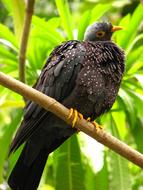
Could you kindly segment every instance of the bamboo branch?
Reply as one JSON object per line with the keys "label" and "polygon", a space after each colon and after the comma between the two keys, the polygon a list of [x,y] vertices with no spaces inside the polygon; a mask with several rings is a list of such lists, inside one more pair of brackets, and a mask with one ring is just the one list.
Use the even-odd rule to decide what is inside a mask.
{"label": "bamboo branch", "polygon": [[19,77],[20,81],[25,82],[25,66],[26,52],[28,40],[30,29],[31,22],[33,13],[35,0],[28,0],[27,3],[25,16],[24,21],[23,31],[21,39],[20,49],[19,54]]}
{"label": "bamboo branch", "polygon": [[[69,109],[68,109],[54,99],[45,95],[38,91],[16,80],[11,77],[4,74],[5,73],[0,72],[0,84],[18,93],[26,98],[31,100],[35,102],[47,110],[53,113],[65,121],[70,124],[73,122],[69,120],[67,122],[67,118],[69,114]],[[114,151],[130,161],[139,166],[143,169],[143,155],[137,151],[133,149],[127,145],[103,130],[104,129],[96,129],[95,126],[83,119],[78,119],[75,127],[82,131],[96,140]]]}

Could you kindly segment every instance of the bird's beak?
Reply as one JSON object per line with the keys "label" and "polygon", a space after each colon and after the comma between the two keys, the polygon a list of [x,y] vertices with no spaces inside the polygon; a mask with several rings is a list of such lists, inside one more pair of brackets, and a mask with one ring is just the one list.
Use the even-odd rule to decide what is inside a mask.
{"label": "bird's beak", "polygon": [[121,26],[113,26],[111,30],[111,32],[116,32],[114,31],[122,30],[124,28]]}

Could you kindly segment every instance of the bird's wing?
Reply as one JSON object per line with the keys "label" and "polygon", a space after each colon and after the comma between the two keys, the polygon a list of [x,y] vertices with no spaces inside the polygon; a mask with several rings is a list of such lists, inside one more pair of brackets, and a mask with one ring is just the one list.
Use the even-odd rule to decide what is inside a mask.
{"label": "bird's wing", "polygon": [[[75,86],[77,76],[82,67],[82,63],[84,60],[85,54],[85,50],[83,46],[77,41],[69,41],[57,47],[54,50],[51,54],[44,67],[39,78],[34,86],[36,89],[44,93],[45,94],[54,98],[60,102],[66,98],[72,91]],[[32,135],[37,128],[38,128],[39,124],[44,117],[49,117],[50,113],[32,101],[29,101],[26,106],[25,109],[24,118],[19,129],[18,130],[13,141],[10,149],[10,153],[15,150],[26,140]]]}

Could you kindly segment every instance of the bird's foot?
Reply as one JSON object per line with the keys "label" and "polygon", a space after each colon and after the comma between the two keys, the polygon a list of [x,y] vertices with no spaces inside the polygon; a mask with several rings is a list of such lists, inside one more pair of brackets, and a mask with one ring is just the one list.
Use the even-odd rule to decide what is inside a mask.
{"label": "bird's foot", "polygon": [[[76,110],[77,109],[70,108],[70,112],[67,119],[72,119],[72,128],[74,128],[78,118],[83,119],[84,119],[83,115]],[[91,123],[95,126],[96,129],[102,129],[102,126],[95,122],[96,121],[91,121],[91,118],[89,117],[85,120]],[[78,132],[81,130],[77,129],[77,133]]]}
{"label": "bird's foot", "polygon": [[81,119],[83,119],[83,115],[76,110],[77,109],[70,108],[70,112],[68,118],[69,119],[73,118],[72,123],[72,128],[74,128],[77,121],[78,117]]}
{"label": "bird's foot", "polygon": [[102,129],[102,126],[95,122],[96,121],[91,121],[91,118],[89,116],[86,120],[94,125],[96,129]]}

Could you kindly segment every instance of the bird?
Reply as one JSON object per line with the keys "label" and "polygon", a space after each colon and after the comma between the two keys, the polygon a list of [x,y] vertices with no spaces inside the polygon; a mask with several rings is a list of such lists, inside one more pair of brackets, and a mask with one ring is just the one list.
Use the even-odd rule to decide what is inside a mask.
{"label": "bird", "polygon": [[[69,117],[73,114],[75,110],[85,118],[90,118],[92,122],[94,120],[106,112],[110,110],[117,97],[123,76],[125,67],[125,58],[124,51],[112,41],[112,35],[115,31],[123,29],[121,26],[114,26],[109,22],[95,22],[86,29],[83,41],[75,40],[70,40],[62,43],[56,47],[54,49],[49,56],[44,66],[38,79],[33,87],[34,88],[55,99],[71,110],[71,114]],[[64,121],[35,103],[35,102],[29,100],[25,106],[23,119],[10,146],[9,153],[15,152],[23,143],[25,143],[24,147],[9,177],[8,182],[9,186],[14,190],[35,190],[38,188],[45,164],[48,158],[49,154],[59,147],[60,145],[78,131],[74,126],[76,123],[76,118],[72,127]]]}

